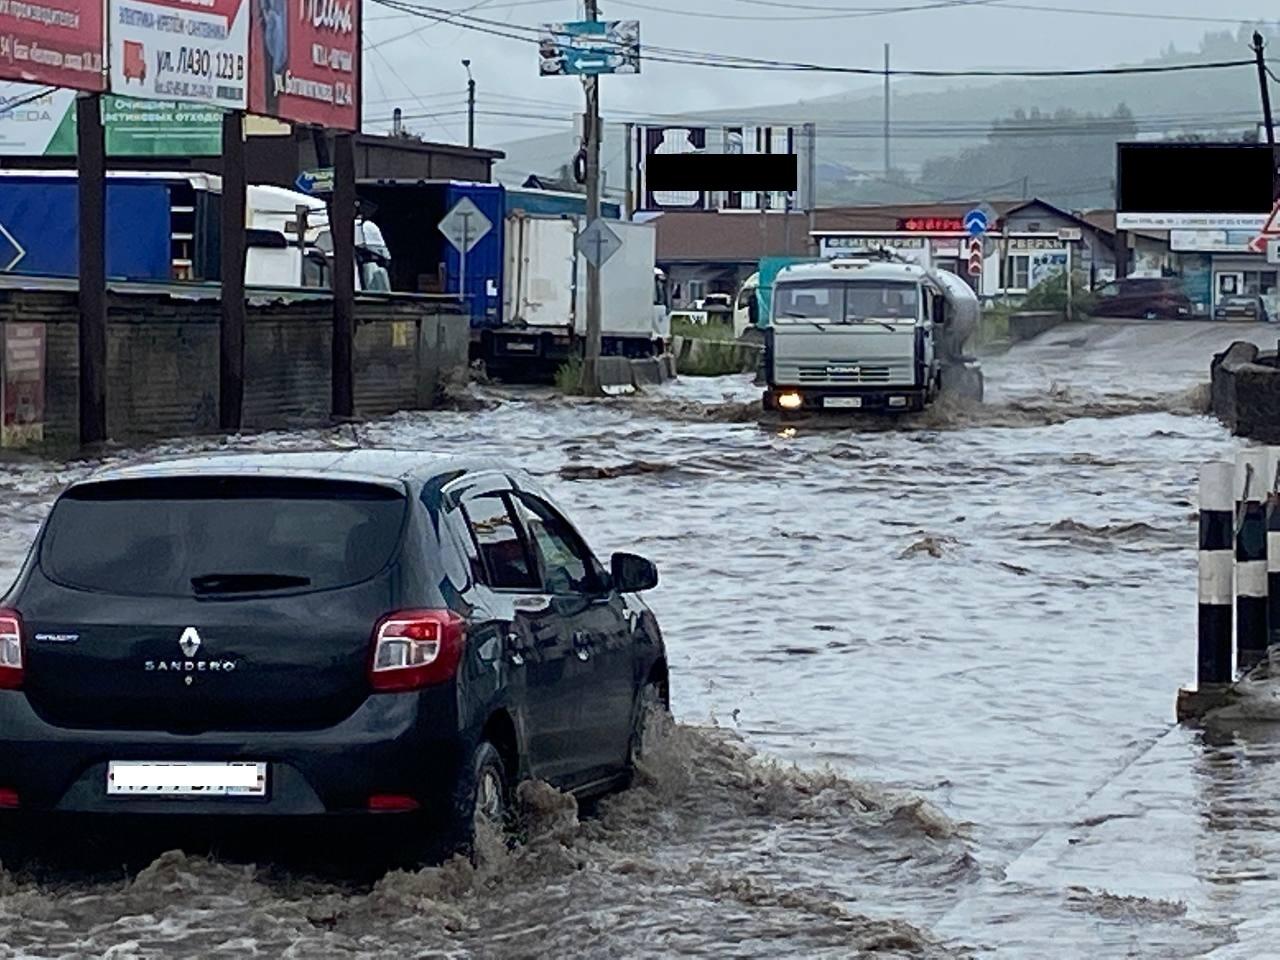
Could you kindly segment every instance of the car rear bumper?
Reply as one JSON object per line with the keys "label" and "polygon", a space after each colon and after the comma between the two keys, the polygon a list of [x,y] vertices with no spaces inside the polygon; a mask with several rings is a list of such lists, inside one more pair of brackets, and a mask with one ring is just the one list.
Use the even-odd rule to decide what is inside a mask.
{"label": "car rear bumper", "polygon": [[[427,726],[422,718],[442,715],[430,709],[429,697],[444,699],[444,690],[419,694],[372,695],[342,723],[320,730],[211,732],[189,735],[158,731],[65,729],[45,722],[33,709],[22,692],[0,691],[0,791],[16,792],[19,812],[100,815],[286,818],[371,815],[370,796],[410,797],[424,813],[440,810],[449,802],[465,749],[455,727]],[[266,794],[261,797],[165,797],[107,794],[107,778],[110,761],[249,761],[267,764]]]}

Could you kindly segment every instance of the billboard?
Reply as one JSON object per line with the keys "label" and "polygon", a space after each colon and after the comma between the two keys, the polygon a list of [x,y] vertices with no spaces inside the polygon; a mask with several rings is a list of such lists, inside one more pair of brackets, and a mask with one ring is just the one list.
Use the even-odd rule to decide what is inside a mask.
{"label": "billboard", "polygon": [[244,109],[247,105],[248,0],[110,0],[110,71],[112,92],[144,99],[176,100],[205,104],[226,109]]}
{"label": "billboard", "polygon": [[252,113],[303,124],[311,124],[348,131],[360,130],[360,60],[361,8],[358,0],[243,0],[251,8],[249,38],[250,83],[248,108]]}
{"label": "billboard", "polygon": [[[221,153],[221,111],[213,108],[168,101],[146,101],[107,95],[102,98],[102,112],[108,155],[121,157],[152,156],[215,156]],[[76,91],[63,89],[45,90],[25,84],[0,84],[0,156],[76,156]]]}
{"label": "billboard", "polygon": [[815,130],[811,124],[800,127],[639,127],[635,128],[633,181],[640,210],[810,210],[816,205]]}
{"label": "billboard", "polygon": [[638,74],[640,70],[640,38],[638,21],[579,21],[545,24],[541,26],[539,39],[540,55],[540,76],[552,76],[618,74]]}
{"label": "billboard", "polygon": [[1117,227],[1121,229],[1261,229],[1275,201],[1276,167],[1275,151],[1267,145],[1233,143],[1225,144],[1151,142],[1118,144],[1117,156]]}
{"label": "billboard", "polygon": [[0,6],[0,78],[99,92],[106,88],[103,54],[105,43],[102,3],[95,0],[41,0],[35,2],[11,2],[5,0]]}
{"label": "billboard", "polygon": [[1257,234],[1257,230],[1190,230],[1176,229],[1170,231],[1170,250],[1176,252],[1237,253],[1248,254],[1253,252],[1252,244]]}

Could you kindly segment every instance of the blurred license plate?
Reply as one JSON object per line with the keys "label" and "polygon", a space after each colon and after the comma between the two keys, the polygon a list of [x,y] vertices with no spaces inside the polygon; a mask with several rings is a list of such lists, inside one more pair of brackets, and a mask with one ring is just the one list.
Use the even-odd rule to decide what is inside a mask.
{"label": "blurred license plate", "polygon": [[854,409],[863,407],[863,401],[861,397],[829,397],[824,399],[824,406],[827,408],[835,408]]}
{"label": "blurred license plate", "polygon": [[267,764],[251,762],[150,762],[114,761],[108,767],[107,790],[108,795],[192,796],[236,796],[265,797]]}

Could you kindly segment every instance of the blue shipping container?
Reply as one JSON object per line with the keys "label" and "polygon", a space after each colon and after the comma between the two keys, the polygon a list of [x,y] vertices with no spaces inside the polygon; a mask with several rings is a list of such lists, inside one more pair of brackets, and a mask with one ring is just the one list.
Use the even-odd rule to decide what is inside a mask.
{"label": "blue shipping container", "polygon": [[470,199],[490,222],[490,229],[466,256],[465,281],[462,277],[462,255],[451,243],[445,243],[446,292],[459,294],[459,282],[465,282],[465,287],[461,292],[470,306],[471,326],[495,326],[501,323],[504,244],[505,195],[503,187],[495,184],[451,183],[447,185],[444,209],[449,212],[464,197]]}
{"label": "blue shipping container", "polygon": [[[78,277],[78,184],[74,178],[0,176],[0,273],[64,277]],[[107,188],[106,235],[107,273],[111,278],[135,280],[171,280],[171,202],[168,188],[164,183],[112,180]]]}

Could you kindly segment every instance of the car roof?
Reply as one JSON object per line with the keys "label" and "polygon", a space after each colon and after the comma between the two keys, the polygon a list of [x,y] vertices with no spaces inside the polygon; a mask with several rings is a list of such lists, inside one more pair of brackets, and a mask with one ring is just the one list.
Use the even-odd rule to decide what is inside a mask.
{"label": "car roof", "polygon": [[459,473],[497,473],[520,476],[521,472],[491,461],[416,451],[373,448],[329,449],[279,452],[225,451],[138,461],[102,469],[74,485],[117,480],[196,476],[264,476],[356,481],[400,487],[409,480],[421,482],[444,475]]}

